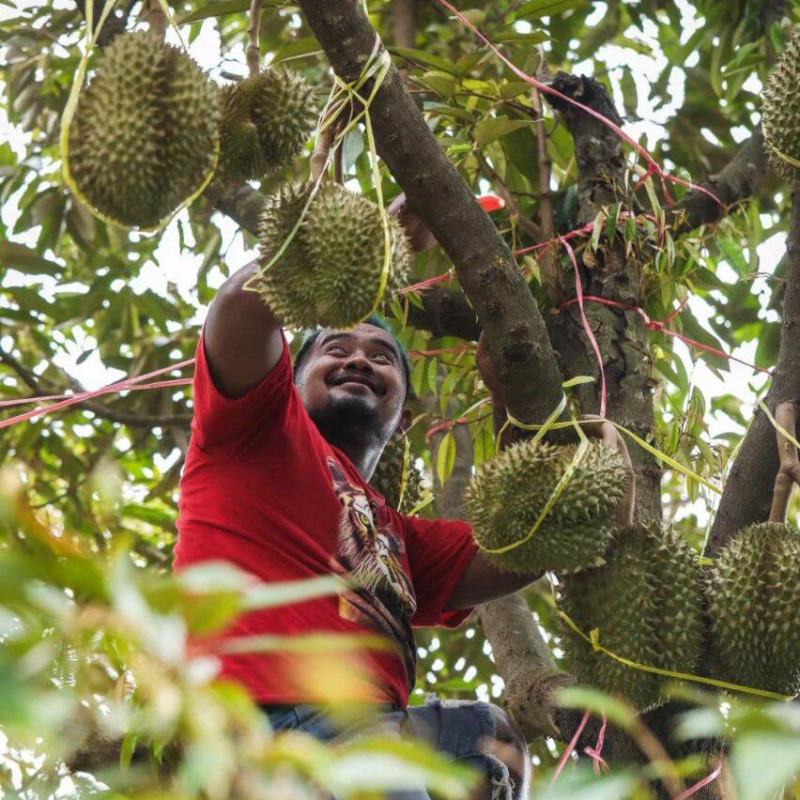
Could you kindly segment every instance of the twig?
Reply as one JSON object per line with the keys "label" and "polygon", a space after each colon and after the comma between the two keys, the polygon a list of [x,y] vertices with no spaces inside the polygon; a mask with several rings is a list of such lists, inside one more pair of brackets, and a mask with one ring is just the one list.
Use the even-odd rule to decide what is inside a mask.
{"label": "twig", "polygon": [[777,406],[774,416],[777,424],[776,431],[777,448],[780,465],[775,481],[772,504],[769,518],[770,522],[781,523],[785,522],[791,492],[795,485],[800,485],[800,460],[798,456],[797,447],[782,433],[781,429],[793,435],[796,429],[797,408],[793,402],[786,402]]}
{"label": "twig", "polygon": [[260,66],[260,44],[261,0],[251,0],[249,15],[249,27],[248,29],[249,41],[246,52],[246,60],[250,76],[255,77],[259,74]]}
{"label": "twig", "polygon": [[168,20],[159,0],[150,0],[148,8],[148,24],[151,35],[158,39],[163,41],[166,36],[167,26]]}
{"label": "twig", "polygon": [[[554,206],[550,185],[551,177],[551,163],[547,151],[547,133],[544,125],[543,106],[540,92],[534,87],[531,97],[535,114],[535,127],[537,143],[537,158],[539,170],[539,217],[542,236],[544,241],[552,240],[556,234]],[[548,248],[542,255],[539,261],[544,285],[557,296],[562,295],[561,276],[559,265],[559,259],[555,257],[555,252]]]}

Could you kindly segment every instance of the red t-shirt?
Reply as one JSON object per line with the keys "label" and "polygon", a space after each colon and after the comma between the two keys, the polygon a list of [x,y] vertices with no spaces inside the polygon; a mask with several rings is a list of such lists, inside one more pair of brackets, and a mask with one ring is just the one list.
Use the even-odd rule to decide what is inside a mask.
{"label": "red t-shirt", "polygon": [[[467,522],[431,520],[397,514],[363,479],[344,453],[327,443],[309,417],[293,382],[291,359],[286,342],[279,364],[256,386],[240,399],[225,398],[212,383],[201,338],[197,349],[192,434],[182,479],[175,570],[206,560],[227,560],[267,583],[308,578],[322,574],[348,574],[358,586],[343,593],[243,615],[226,631],[225,636],[280,635],[326,632],[380,634],[393,645],[388,651],[365,650],[361,655],[375,683],[374,701],[405,705],[414,680],[416,652],[411,626],[457,626],[470,611],[446,612],[442,609],[477,550]],[[262,652],[223,656],[222,674],[243,684],[256,701],[264,703],[297,703],[311,700],[301,680],[303,656]]]}

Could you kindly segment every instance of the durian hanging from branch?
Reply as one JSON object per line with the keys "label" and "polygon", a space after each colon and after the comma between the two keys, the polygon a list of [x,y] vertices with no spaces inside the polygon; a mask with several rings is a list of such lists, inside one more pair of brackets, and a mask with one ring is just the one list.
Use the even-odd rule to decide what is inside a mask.
{"label": "durian hanging from branch", "polygon": [[736,535],[720,553],[711,573],[709,584],[709,611],[712,621],[713,653],[717,670],[727,681],[792,696],[800,691],[800,531],[785,521],[792,489],[800,482],[800,462],[794,438],[797,414],[794,403],[782,403],[775,411],[776,434],[780,466],[776,479],[769,522],[750,525]]}
{"label": "durian hanging from branch", "polygon": [[[385,73],[384,62],[376,61],[355,84],[347,85],[337,82],[322,118],[310,166],[311,178],[307,184],[284,187],[266,200],[259,227],[260,267],[248,283],[247,289],[258,293],[286,325],[298,327],[326,326],[346,328],[354,325],[380,309],[386,295],[405,285],[411,262],[411,249],[402,226],[384,207],[381,182],[368,111],[369,105]],[[326,180],[326,171],[333,154],[345,135],[362,119],[366,127],[377,203],[347,189],[337,182]],[[375,78],[369,97],[365,98],[357,93],[371,77]]]}
{"label": "durian hanging from branch", "polygon": [[[515,443],[482,465],[473,478],[465,495],[466,511],[476,540],[486,555],[501,568],[514,572],[529,573],[552,571],[567,573],[602,563],[620,521],[619,512],[627,522],[633,505],[633,478],[624,444],[612,425],[587,418],[578,423],[591,432],[603,435],[603,443],[589,441],[584,437],[580,445],[561,446],[548,444],[534,438]],[[610,438],[605,434],[610,426],[612,433]]]}
{"label": "durian hanging from branch", "polygon": [[260,29],[260,0],[253,0],[250,9],[249,40],[246,52],[248,77],[234,84],[219,88],[222,116],[220,128],[221,150],[216,180],[223,185],[240,183],[246,180],[257,180],[286,166],[301,153],[316,124],[318,110],[313,87],[300,74],[281,67],[270,67],[262,71],[260,67],[259,33]]}
{"label": "durian hanging from branch", "polygon": [[798,92],[798,81],[800,77],[800,29],[788,41],[775,67],[768,78],[764,94],[762,109],[762,126],[765,142],[773,168],[784,178],[792,183],[800,182],[800,92]]}
{"label": "durian hanging from branch", "polygon": [[81,63],[62,122],[61,144],[66,182],[97,215],[120,225],[148,230],[158,228],[201,191],[213,175],[219,149],[219,115],[217,91],[203,71],[184,50],[162,41],[166,22],[159,0],[150,0],[150,31],[121,34],[105,49],[88,87],[81,87],[94,41],[90,41]]}

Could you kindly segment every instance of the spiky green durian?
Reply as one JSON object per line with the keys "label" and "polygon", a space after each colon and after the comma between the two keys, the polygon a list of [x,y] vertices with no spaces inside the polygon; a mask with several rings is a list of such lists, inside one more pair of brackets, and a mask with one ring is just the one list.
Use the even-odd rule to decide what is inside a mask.
{"label": "spiky green durian", "polygon": [[414,461],[413,455],[407,451],[407,441],[404,433],[398,432],[390,440],[385,447],[370,483],[385,499],[388,505],[402,513],[409,513],[422,501],[424,493],[423,476]]}
{"label": "spiky green durian", "polygon": [[551,495],[575,456],[577,446],[555,446],[529,440],[514,444],[480,467],[470,483],[465,496],[466,509],[476,541],[501,568],[515,572],[572,571],[601,562],[613,535],[614,524],[611,514],[623,495],[627,478],[622,459],[616,451],[593,441],[554,506],[529,541],[503,553],[489,552],[525,538],[545,507]]}
{"label": "spiky green durian", "polygon": [[734,683],[791,695],[800,691],[800,532],[789,524],[761,523],[746,527],[722,549],[709,577],[709,612],[712,622],[712,647],[719,676]]}
{"label": "spiky green durian", "polygon": [[318,110],[313,88],[302,75],[279,67],[274,67],[229,86],[220,88],[223,115],[220,129],[221,153],[217,179],[223,182],[238,182],[250,179],[259,179],[268,173],[283,167],[299,154],[315,125]]}
{"label": "spiky green durian", "polygon": [[[586,635],[597,629],[599,642],[606,649],[633,662],[676,672],[693,673],[703,652],[702,579],[694,551],[676,532],[653,525],[622,529],[617,532],[605,564],[560,578],[560,606]],[[627,666],[594,648],[565,624],[563,628],[563,642],[570,671],[579,681],[623,697],[641,710],[663,702],[666,678]]]}
{"label": "spiky green durian", "polygon": [[[310,327],[319,324],[332,327],[350,327],[366,317],[374,308],[379,295],[385,256],[384,229],[381,212],[376,204],[334,183],[323,183],[312,199],[293,238],[286,244],[309,198],[310,187],[285,187],[265,201],[259,228],[261,269],[251,284],[283,322],[289,326]],[[408,271],[411,255],[403,229],[394,217],[387,217],[389,235],[388,292],[403,284]]]}
{"label": "spiky green durian", "polygon": [[126,226],[149,228],[159,224],[199,188],[213,167],[219,144],[219,113],[217,92],[199,67],[183,50],[164,43],[146,32],[119,35],[105,50],[100,64],[89,86],[82,93],[69,129],[68,152],[69,171],[79,190],[98,212]]}
{"label": "spiky green durian", "polygon": [[764,92],[762,111],[762,130],[772,166],[782,177],[795,183],[800,177],[800,168],[788,160],[800,161],[800,93],[797,88],[800,81],[800,30],[787,43],[775,67],[769,77]]}

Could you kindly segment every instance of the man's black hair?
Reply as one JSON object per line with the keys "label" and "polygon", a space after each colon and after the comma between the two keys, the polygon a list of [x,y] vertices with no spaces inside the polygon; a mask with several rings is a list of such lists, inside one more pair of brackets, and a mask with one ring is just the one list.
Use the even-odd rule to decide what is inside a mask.
{"label": "man's black hair", "polygon": [[[372,314],[363,322],[379,328],[390,334],[398,350],[403,368],[406,384],[406,399],[412,394],[410,378],[411,374],[411,364],[407,351],[390,327],[384,317],[378,314]],[[295,375],[299,372],[302,365],[308,356],[314,343],[322,332],[324,328],[318,327],[305,333],[302,343],[294,358],[294,371]]]}

